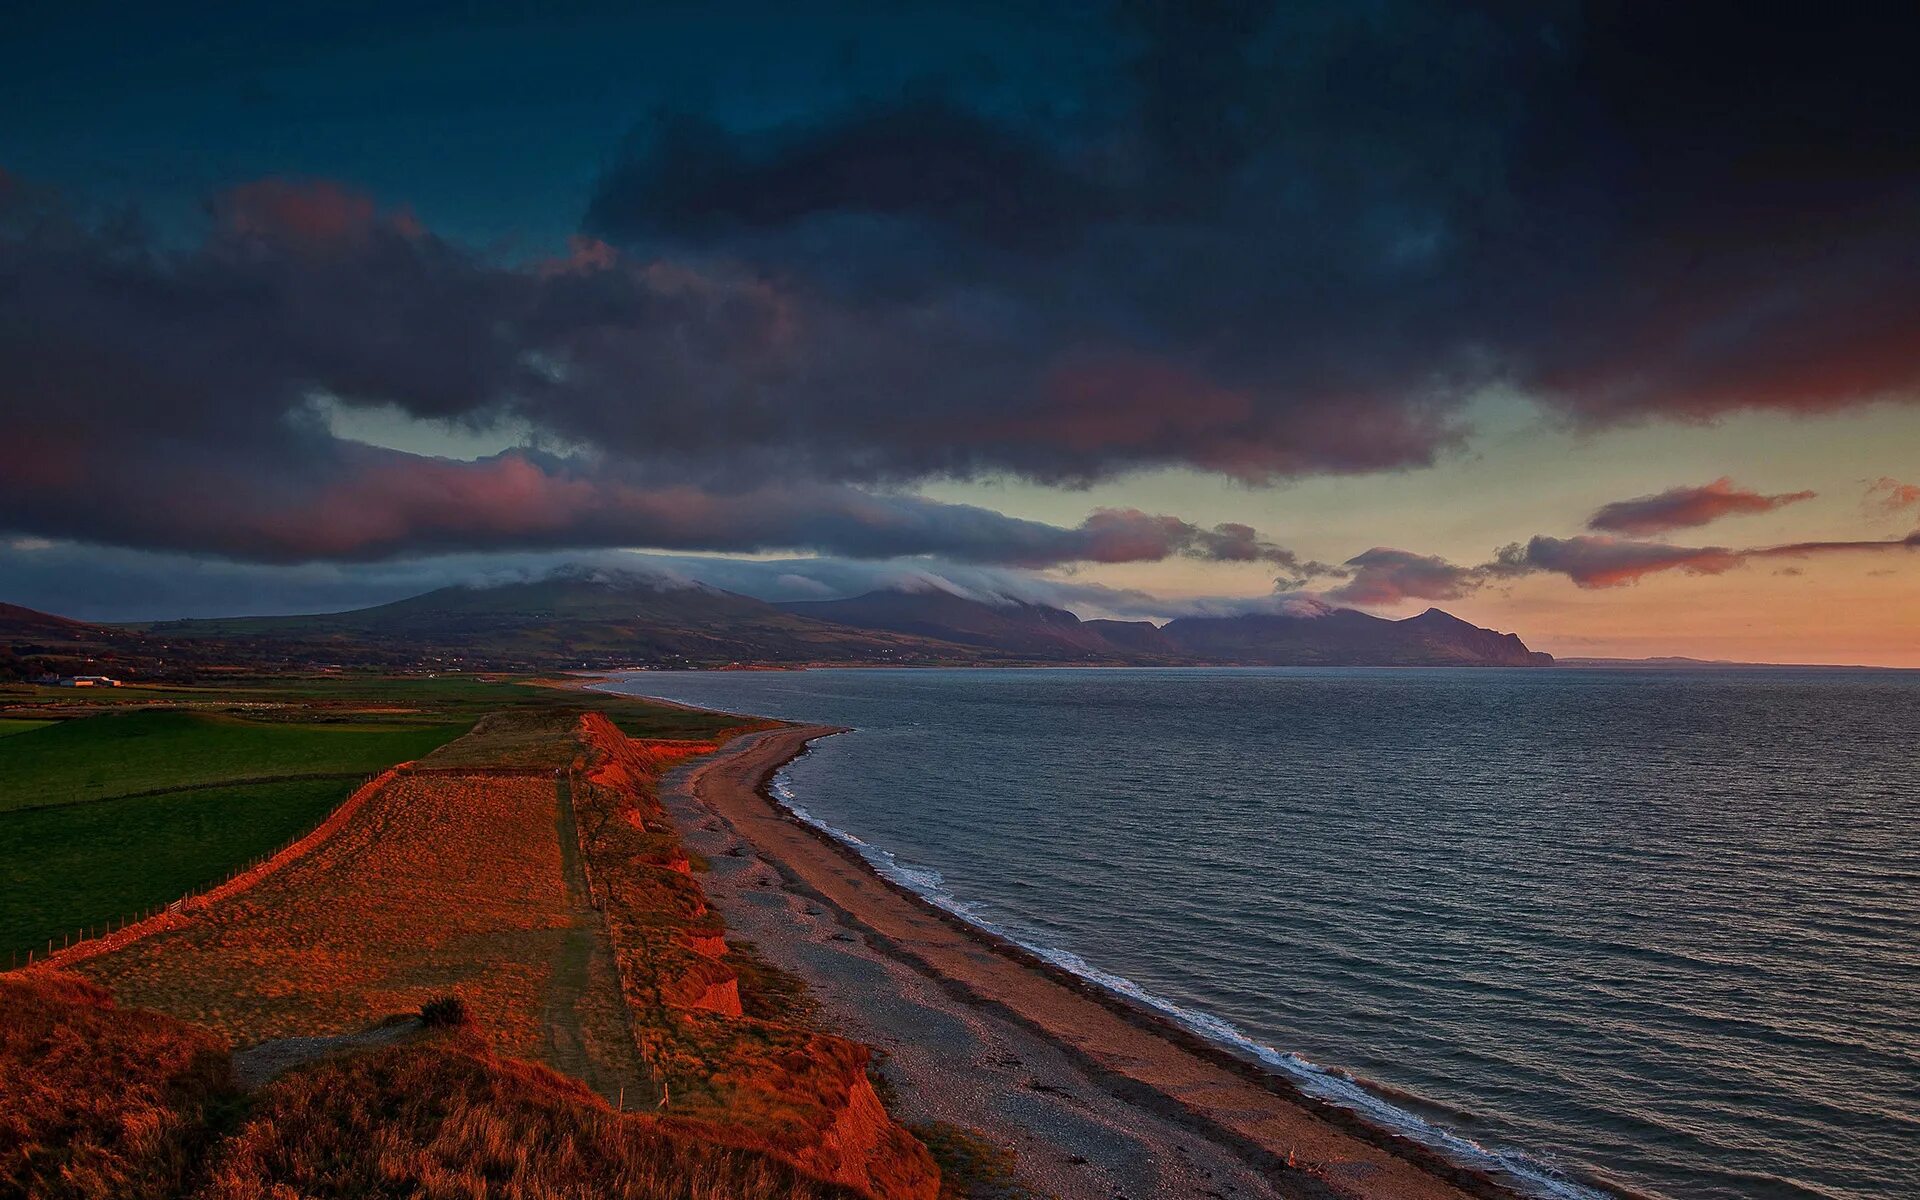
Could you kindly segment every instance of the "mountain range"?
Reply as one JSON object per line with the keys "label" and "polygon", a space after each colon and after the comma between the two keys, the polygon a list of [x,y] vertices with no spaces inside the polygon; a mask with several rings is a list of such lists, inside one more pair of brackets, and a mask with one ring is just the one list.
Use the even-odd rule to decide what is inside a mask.
{"label": "mountain range", "polygon": [[580,570],[527,582],[445,588],[375,607],[334,614],[182,620],[119,626],[93,625],[0,605],[0,647],[10,647],[16,661],[104,652],[110,660],[191,664],[218,661],[259,665],[467,666],[509,668],[844,664],[882,665],[1182,664],[1448,666],[1457,665],[1544,666],[1552,656],[1530,651],[1517,636],[1483,629],[1436,609],[1399,621],[1347,609],[1306,605],[1297,612],[1180,618],[1158,627],[1147,621],[1084,620],[1064,609],[1009,597],[974,597],[932,587],[875,591],[847,598],[777,604],[687,581]]}

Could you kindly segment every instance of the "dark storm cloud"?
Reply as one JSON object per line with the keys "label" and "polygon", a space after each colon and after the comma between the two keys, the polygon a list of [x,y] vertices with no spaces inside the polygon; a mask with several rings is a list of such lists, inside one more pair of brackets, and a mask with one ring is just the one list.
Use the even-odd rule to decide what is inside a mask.
{"label": "dark storm cloud", "polygon": [[[0,179],[0,396],[10,440],[0,464],[0,526],[31,533],[277,559],[619,542],[724,549],[788,546],[849,555],[938,554],[973,562],[1037,563],[1177,556],[1272,563],[1287,583],[1337,575],[1244,531],[1137,513],[1061,528],[911,495],[927,479],[1012,476],[1076,486],[1142,468],[1187,467],[1249,481],[1422,466],[1464,442],[1464,401],[1487,384],[1512,385],[1579,423],[1706,418],[1744,408],[1816,413],[1880,398],[1911,402],[1920,373],[1920,83],[1894,19],[1858,10],[1767,11],[1728,5],[1125,3],[1090,67],[1061,72],[1055,95],[1026,82],[1022,102],[933,83],[745,125],[738,112],[664,117],[640,129],[589,197],[584,236],[565,259],[503,262],[333,183],[254,182],[213,200],[203,236],[155,235],[133,215],[81,216],[17,180]],[[425,421],[529,430],[527,447],[480,463],[451,463],[341,442],[328,414],[387,406]],[[1414,580],[1412,565],[1376,562],[1353,571]]]}
{"label": "dark storm cloud", "polygon": [[[1770,408],[1811,413],[1879,399],[1913,400],[1920,367],[1920,84],[1906,62],[1900,18],[1874,12],[1731,5],[1123,4],[1118,44],[1134,47],[1110,92],[1071,107],[1072,119],[994,117],[919,97],[744,133],[685,117],[638,130],[628,156],[602,178],[586,216],[589,230],[623,244],[749,264],[826,312],[906,305],[912,320],[875,319],[833,343],[840,383],[800,397],[840,438],[849,412],[875,433],[873,470],[1009,471],[1072,482],[1138,466],[1181,463],[1249,479],[1425,464],[1458,441],[1458,403],[1482,384],[1512,383],[1583,424]],[[900,386],[903,352],[922,370],[918,386]],[[935,454],[908,431],[939,430],[945,449]]]}
{"label": "dark storm cloud", "polygon": [[[777,447],[785,419],[768,412],[752,438],[761,395],[745,385],[707,404],[684,403],[710,370],[747,381],[794,336],[783,299],[762,285],[656,262],[635,263],[585,242],[567,259],[520,268],[493,264],[338,186],[264,180],[217,198],[207,239],[189,250],[165,250],[133,225],[83,222],[46,197],[16,197],[0,245],[0,388],[8,415],[9,452],[0,461],[0,526],[28,534],[282,562],[466,551],[639,544],[673,549],[739,551],[799,549],[856,557],[932,554],[957,562],[1030,566],[1191,558],[1288,563],[1292,556],[1241,524],[1203,528],[1171,516],[1104,508],[1071,529],[888,489],[854,487]],[[507,415],[590,444],[562,453],[524,447],[472,462],[435,458],[339,439],[328,426],[329,411],[373,401],[423,417],[480,422]],[[614,377],[663,400],[621,426],[547,419],[588,409],[584,395],[619,409]]]}
{"label": "dark storm cloud", "polygon": [[598,187],[586,224],[629,238],[653,234],[721,238],[787,226],[819,214],[859,213],[924,219],[990,243],[1034,251],[1094,218],[1102,198],[1098,189],[1021,133],[934,97],[857,114],[845,123],[807,129],[758,147],[694,116],[663,120],[644,156],[618,165]]}
{"label": "dark storm cloud", "polygon": [[1707,524],[1726,516],[1765,513],[1786,505],[1812,499],[1816,493],[1807,490],[1769,495],[1738,487],[1726,476],[1703,485],[1674,487],[1658,493],[1605,504],[1590,517],[1587,528],[1602,532],[1644,535]]}

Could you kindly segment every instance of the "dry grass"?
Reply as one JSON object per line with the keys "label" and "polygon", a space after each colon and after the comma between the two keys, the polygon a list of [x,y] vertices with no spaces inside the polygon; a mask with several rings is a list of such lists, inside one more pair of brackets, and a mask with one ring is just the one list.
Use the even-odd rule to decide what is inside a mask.
{"label": "dry grass", "polygon": [[209,1115],[230,1097],[229,1054],[219,1039],[156,1014],[116,1010],[102,990],[72,976],[37,971],[0,976],[0,1195],[73,1200],[163,1200],[186,1192],[205,1142]]}
{"label": "dry grass", "polygon": [[[367,800],[321,847],[188,922],[78,965],[122,1000],[190,1020],[240,1045],[278,1037],[353,1031],[448,996],[457,999],[473,1023],[421,1047],[390,1048],[298,1072],[257,1096],[255,1115],[220,1155],[212,1194],[227,1200],[259,1196],[776,1196],[826,1194],[793,1181],[809,1175],[879,1200],[936,1200],[940,1173],[923,1145],[889,1117],[868,1076],[868,1048],[813,1027],[799,983],[728,947],[654,790],[663,770],[715,747],[712,741],[637,742],[596,712],[559,724],[548,711],[488,720]],[[571,1108],[597,1101],[586,1087],[514,1059],[541,1059],[642,1111],[656,1147],[643,1153],[627,1145],[634,1118]],[[691,1163],[736,1189],[700,1192],[674,1174]],[[560,805],[555,768],[569,784]]]}
{"label": "dry grass", "polygon": [[[489,1041],[515,1057],[543,1057],[549,1041],[544,1015],[557,961],[567,953],[569,935],[592,914],[567,886],[558,834],[556,784],[544,775],[405,774],[374,797],[321,848],[188,923],[82,964],[77,969],[111,988],[123,1002],[158,1009],[215,1030],[239,1044],[295,1035],[348,1032],[450,993],[458,997]],[[617,1025],[610,970],[601,981],[610,998],[600,1009]]]}
{"label": "dry grass", "polygon": [[[776,985],[796,992],[793,979],[774,980],[761,963],[731,953],[717,960],[698,949],[720,931],[656,794],[657,777],[680,756],[681,747],[630,740],[604,718],[589,714],[580,728],[588,759],[572,790],[583,846],[600,892],[640,1050],[663,1088],[664,1111],[693,1129],[773,1150],[811,1171],[879,1197],[932,1200],[939,1188],[939,1171],[923,1146],[889,1117],[868,1076],[868,1048],[811,1027],[797,994],[779,1003],[769,994]],[[747,989],[759,1012],[749,1015],[739,1002],[740,967],[766,990]],[[730,1004],[712,1002],[723,991]]]}
{"label": "dry grass", "polygon": [[468,767],[490,769],[511,768],[549,771],[569,765],[575,753],[572,734],[576,713],[565,709],[512,709],[484,715],[467,734],[448,743],[424,760],[427,766],[446,768]]}
{"label": "dry grass", "polygon": [[499,1198],[503,1200],[557,1200],[564,1197],[653,1200],[813,1200],[848,1195],[763,1154],[659,1130],[647,1117],[619,1117],[579,1083],[538,1066],[499,1059],[472,1035],[453,1034],[331,1062],[288,1077],[264,1092],[250,1116],[214,1159],[201,1200],[281,1200],[285,1197]]}
{"label": "dry grass", "polygon": [[912,1125],[912,1131],[930,1151],[941,1168],[942,1181],[939,1200],[1049,1200],[1046,1196],[1027,1187],[1018,1179],[1014,1153],[994,1143],[976,1131],[946,1122],[935,1121]]}
{"label": "dry grass", "polygon": [[498,1057],[471,1030],[455,1029],[412,1043],[330,1060],[291,1073],[244,1100],[231,1089],[226,1048],[207,1035],[159,1014],[114,1008],[99,989],[73,977],[38,971],[0,978],[0,1195],[38,1200],[276,1200],[375,1197],[446,1200],[498,1197],[508,1200],[829,1200],[853,1193],[813,1179],[763,1152],[687,1137],[645,1117],[619,1116],[582,1085],[543,1067]]}

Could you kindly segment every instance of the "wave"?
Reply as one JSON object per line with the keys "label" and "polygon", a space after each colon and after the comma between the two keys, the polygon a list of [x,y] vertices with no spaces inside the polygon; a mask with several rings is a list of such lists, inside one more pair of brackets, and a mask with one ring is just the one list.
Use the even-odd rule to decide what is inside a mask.
{"label": "wave", "polygon": [[856,851],[882,877],[908,890],[924,901],[993,936],[1010,942],[1053,966],[1154,1011],[1196,1036],[1253,1060],[1287,1078],[1304,1093],[1352,1112],[1371,1124],[1412,1140],[1462,1166],[1503,1177],[1526,1194],[1546,1200],[1614,1200],[1613,1194],[1572,1179],[1555,1166],[1513,1150],[1487,1146],[1424,1119],[1372,1091],[1348,1073],[1266,1045],[1215,1015],[1159,997],[1125,977],[1099,968],[1074,953],[1033,940],[984,916],[979,907],[948,892],[940,871],[902,862],[891,852],[824,821],[799,803],[785,766],[771,780],[769,790],[776,802],[796,819]]}

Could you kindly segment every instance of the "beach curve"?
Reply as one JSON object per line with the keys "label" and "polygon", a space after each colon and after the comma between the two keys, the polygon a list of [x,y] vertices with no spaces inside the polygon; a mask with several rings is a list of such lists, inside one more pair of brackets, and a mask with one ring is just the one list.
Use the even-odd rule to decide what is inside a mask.
{"label": "beach curve", "polygon": [[[768,790],[776,773],[817,739],[843,731],[830,726],[794,726],[743,736],[714,755],[683,768],[668,785],[686,817],[718,819],[804,904],[822,905],[872,953],[896,968],[880,987],[898,986],[907,974],[935,982],[954,1022],[978,1021],[983,1013],[1047,1042],[1142,1125],[1148,1157],[1180,1156],[1188,1164],[1200,1148],[1232,1155],[1259,1183],[1194,1191],[1168,1190],[1169,1180],[1148,1172],[1154,1194],[1408,1197],[1414,1199],[1513,1196],[1490,1176],[1445,1160],[1435,1152],[1293,1088],[1286,1080],[937,906],[879,873],[857,850],[789,812]],[[941,1055],[922,1055],[907,1076],[915,1088],[938,1090],[965,1084],[955,1071],[976,1072],[980,1063],[944,1068]],[[798,962],[813,983],[831,993],[846,981],[822,978],[821,954]],[[1053,1090],[1042,1081],[1030,1077],[1013,1082],[1031,1093]],[[1080,1191],[1051,1175],[1046,1185],[1065,1194]],[[1215,1172],[1195,1167],[1183,1188]],[[766,927],[762,939],[777,942],[781,930]],[[918,1077],[929,1071],[948,1076],[934,1081]],[[988,1092],[983,1102],[1010,1100]],[[843,931],[825,936],[849,942]]]}

